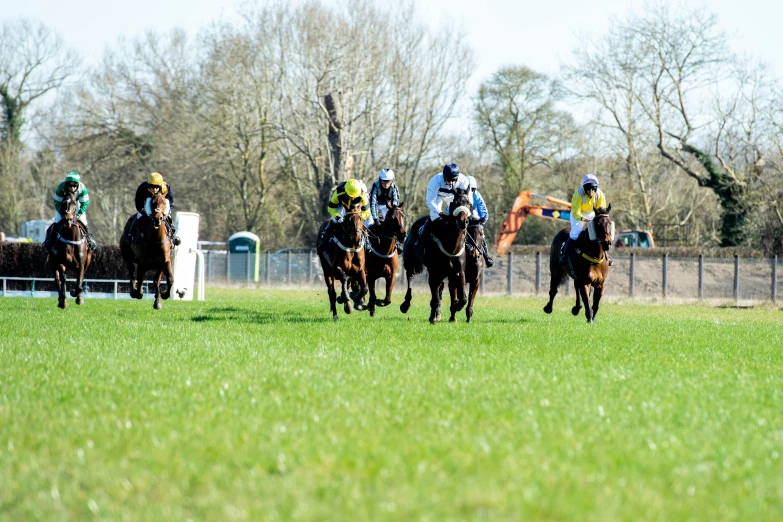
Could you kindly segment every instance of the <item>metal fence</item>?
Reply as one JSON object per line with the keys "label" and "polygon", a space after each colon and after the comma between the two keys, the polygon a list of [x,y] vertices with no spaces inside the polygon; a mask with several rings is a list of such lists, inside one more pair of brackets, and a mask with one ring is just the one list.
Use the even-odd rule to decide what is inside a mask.
{"label": "metal fence", "polygon": [[[615,256],[604,293],[605,298],[644,300],[695,300],[747,302],[777,302],[777,289],[779,281],[777,257],[769,259],[684,258],[664,256],[655,257]],[[210,285],[268,286],[314,286],[323,284],[323,277],[318,258],[314,252],[299,253],[295,252],[250,254],[221,251],[205,251],[206,281]],[[497,259],[494,268],[484,270],[481,292],[485,294],[501,294],[527,296],[548,294],[550,273],[548,253],[531,255],[514,255],[510,253]],[[426,273],[416,278],[413,289],[424,291],[427,287]],[[569,279],[562,291],[569,295],[574,291]],[[404,286],[401,262],[397,288]]]}

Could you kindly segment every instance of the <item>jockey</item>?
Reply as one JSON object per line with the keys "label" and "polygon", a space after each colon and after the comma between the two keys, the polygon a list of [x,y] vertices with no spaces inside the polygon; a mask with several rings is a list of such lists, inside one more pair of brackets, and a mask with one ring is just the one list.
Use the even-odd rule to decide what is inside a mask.
{"label": "jockey", "polygon": [[337,185],[333,191],[328,204],[327,210],[331,218],[320,234],[317,244],[317,252],[321,254],[332,237],[333,233],[333,224],[341,222],[347,211],[354,206],[361,205],[361,216],[364,221],[364,225],[369,228],[374,222],[370,211],[368,208],[369,201],[366,185],[360,180],[352,178]]}
{"label": "jockey", "polygon": [[582,186],[577,189],[574,194],[571,201],[571,218],[570,216],[571,229],[569,237],[566,241],[560,261],[561,265],[567,263],[568,256],[573,243],[579,236],[586,226],[586,223],[594,218],[596,209],[606,208],[607,205],[605,195],[598,187],[599,183],[597,177],[593,174],[586,174],[582,180]]}
{"label": "jockey", "polygon": [[133,222],[129,231],[129,239],[133,242],[137,242],[142,218],[151,215],[151,209],[149,205],[151,198],[159,193],[163,195],[169,204],[166,210],[166,220],[170,230],[169,235],[174,246],[178,246],[181,242],[177,236],[171,220],[171,214],[174,208],[173,193],[171,186],[163,180],[162,175],[157,172],[153,172],[149,176],[147,181],[140,184],[137,189],[134,200],[135,205],[137,212],[136,218]]}
{"label": "jockey", "polygon": [[423,248],[425,243],[421,240],[428,234],[432,222],[440,218],[441,212],[448,211],[448,207],[454,197],[455,192],[458,188],[467,192],[470,188],[467,178],[459,172],[459,168],[454,162],[444,166],[442,173],[434,175],[428,183],[426,199],[426,203],[430,211],[429,219],[426,220],[420,235],[414,245],[419,256],[423,258],[424,254]]}
{"label": "jockey", "polygon": [[[482,228],[488,220],[488,213],[485,201],[477,189],[477,182],[475,177],[471,176],[467,176],[467,177],[471,191],[471,202],[473,209],[472,214],[472,218],[479,221]],[[486,242],[485,236],[483,239],[482,252],[487,268],[494,266],[494,261],[490,255]]]}
{"label": "jockey", "polygon": [[394,181],[394,174],[392,170],[388,168],[384,168],[379,173],[379,179],[373,183],[369,193],[370,209],[372,217],[374,221],[382,221],[385,217],[388,211],[387,202],[393,206],[399,206],[400,201],[400,197],[398,188]]}
{"label": "jockey", "polygon": [[70,195],[76,195],[76,200],[80,204],[75,216],[82,225],[85,231],[88,247],[92,250],[97,250],[97,244],[93,238],[88,226],[85,213],[89,203],[89,196],[86,187],[81,183],[79,172],[71,171],[66,175],[65,180],[58,185],[54,193],[53,204],[55,212],[54,219],[55,223],[51,225],[47,230],[46,236],[43,246],[48,249],[52,244],[52,235],[55,229],[59,231],[60,225],[63,219],[63,215],[61,213],[63,200]]}

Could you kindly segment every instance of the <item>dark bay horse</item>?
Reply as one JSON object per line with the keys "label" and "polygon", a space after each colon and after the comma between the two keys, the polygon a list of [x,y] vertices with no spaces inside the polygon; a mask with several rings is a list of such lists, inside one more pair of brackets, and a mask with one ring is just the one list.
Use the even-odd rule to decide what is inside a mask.
{"label": "dark bay horse", "polygon": [[[143,281],[147,271],[154,270],[155,299],[153,307],[157,309],[161,309],[161,298],[166,300],[170,297],[173,286],[173,276],[171,264],[171,244],[165,222],[168,203],[164,196],[158,194],[151,198],[150,207],[152,213],[146,220],[146,225],[143,229],[143,236],[137,244],[131,243],[128,237],[128,233],[135,216],[131,216],[126,223],[120,242],[120,249],[130,274],[130,296],[139,300],[143,297]],[[167,286],[165,291],[161,292],[160,284],[164,272],[166,276]]]}
{"label": "dark bay horse", "polygon": [[[467,233],[466,249],[465,280],[468,287],[468,298],[466,310],[466,322],[470,322],[473,314],[473,305],[476,294],[479,289],[482,273],[485,265],[482,248],[484,238],[483,227],[478,220],[471,219],[468,226]],[[449,321],[452,322],[456,321],[456,312],[452,309]],[[452,301],[456,300],[456,288],[450,288],[450,292],[452,296]]]}
{"label": "dark bay horse", "polygon": [[55,280],[58,290],[58,307],[67,309],[66,294],[66,269],[77,271],[76,287],[71,292],[71,296],[76,298],[76,304],[81,305],[84,300],[82,295],[84,275],[91,262],[92,251],[87,247],[86,234],[75,215],[79,205],[74,194],[68,194],[63,201],[61,209],[63,219],[55,229],[56,235],[51,241],[51,247],[48,258],[50,266],[54,273]]}
{"label": "dark bay horse", "polygon": [[407,290],[404,302],[400,306],[401,313],[407,313],[410,307],[412,296],[411,288],[414,277],[422,272],[426,265],[428,273],[428,280],[432,296],[430,303],[431,309],[430,322],[435,323],[441,320],[441,304],[444,279],[448,278],[450,292],[454,289],[451,305],[452,314],[458,312],[468,303],[465,294],[465,267],[466,261],[465,246],[468,222],[471,212],[470,200],[464,191],[457,190],[454,199],[450,204],[448,214],[441,214],[441,218],[433,222],[430,227],[431,237],[422,237],[425,247],[424,260],[416,253],[415,243],[427,218],[423,217],[415,222],[404,245],[403,256],[407,282]]}
{"label": "dark bay horse", "polygon": [[[364,226],[361,216],[361,210],[355,208],[348,212],[341,223],[337,223],[332,239],[319,256],[330,301],[330,307],[334,320],[338,319],[336,303],[343,304],[345,314],[351,314],[352,308],[346,289],[354,279],[359,282],[359,292],[356,298],[358,303],[368,293],[368,289],[365,271]],[[342,286],[341,295],[337,297],[334,285],[335,279],[339,280]],[[319,230],[319,237],[321,232],[328,223],[324,223]]]}
{"label": "dark bay horse", "polygon": [[[405,223],[402,202],[398,207],[387,203],[389,210],[381,225],[374,225],[369,236],[370,250],[365,257],[366,278],[369,286],[369,298],[368,309],[371,317],[375,315],[376,305],[380,307],[388,306],[391,302],[391,297],[399,265],[399,258],[396,247],[397,241],[404,242],[406,237]],[[386,283],[386,295],[382,301],[377,301],[375,286],[378,278],[383,278]]]}
{"label": "dark bay horse", "polygon": [[[606,209],[597,209],[593,223],[595,234],[595,239],[590,239],[587,227],[572,246],[569,256],[570,263],[573,268],[574,286],[576,293],[576,305],[571,309],[574,316],[578,315],[584,302],[586,320],[591,324],[598,310],[609,268],[608,250],[613,239],[614,226],[609,216],[611,205]],[[559,286],[567,276],[567,267],[561,265],[559,261],[561,245],[565,242],[570,232],[570,227],[560,231],[555,237],[552,243],[550,253],[550,269],[551,277],[550,282],[549,301],[543,310],[548,314],[552,312],[552,305]],[[591,285],[593,289],[593,306],[589,307],[589,293]]]}

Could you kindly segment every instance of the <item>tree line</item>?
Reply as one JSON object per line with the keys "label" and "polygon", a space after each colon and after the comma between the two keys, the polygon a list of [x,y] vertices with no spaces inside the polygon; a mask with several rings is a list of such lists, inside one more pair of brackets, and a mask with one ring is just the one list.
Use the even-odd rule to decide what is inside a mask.
{"label": "tree line", "polygon": [[[222,240],[240,229],[257,232],[266,248],[313,244],[332,187],[351,176],[372,182],[381,168],[392,167],[411,219],[425,212],[424,197],[427,180],[450,161],[477,177],[491,215],[487,233],[493,237],[521,189],[569,199],[584,172],[596,172],[613,205],[618,228],[667,227],[687,232],[683,240],[690,244],[757,247],[780,252],[783,234],[783,89],[768,67],[755,58],[735,55],[715,15],[704,8],[689,10],[660,4],[615,20],[604,34],[582,40],[554,77],[518,65],[504,67],[483,81],[475,94],[466,90],[476,60],[462,33],[431,28],[417,21],[412,3],[387,8],[369,0],[351,0],[333,8],[314,1],[293,5],[282,2],[244,6],[238,21],[217,20],[197,34],[149,32],[106,49],[101,63],[88,69],[51,28],[29,20],[3,22],[0,31],[0,229],[13,234],[23,220],[51,217],[51,194],[67,170],[79,170],[92,196],[88,215],[99,241],[116,242],[133,207],[134,188],[156,170],[174,187],[176,208],[202,215],[201,239]],[[517,241],[546,244],[560,224],[528,219]]]}

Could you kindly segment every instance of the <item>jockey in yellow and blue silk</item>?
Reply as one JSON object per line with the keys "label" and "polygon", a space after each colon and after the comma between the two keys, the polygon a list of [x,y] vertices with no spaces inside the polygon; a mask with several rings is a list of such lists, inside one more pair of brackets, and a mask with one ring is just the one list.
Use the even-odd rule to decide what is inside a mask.
{"label": "jockey in yellow and blue silk", "polygon": [[561,263],[565,263],[572,243],[577,239],[586,226],[586,223],[595,217],[595,210],[600,209],[604,209],[607,207],[606,198],[603,192],[599,188],[599,182],[596,175],[592,174],[586,174],[582,180],[582,185],[575,192],[571,200],[571,230],[563,252]]}
{"label": "jockey in yellow and blue silk", "polygon": [[367,188],[363,181],[356,179],[350,179],[337,185],[332,193],[327,207],[327,211],[331,218],[321,232],[317,242],[317,253],[322,253],[332,236],[334,225],[342,220],[348,210],[353,207],[360,206],[361,217],[366,227],[371,226],[374,222],[369,207],[369,198]]}

